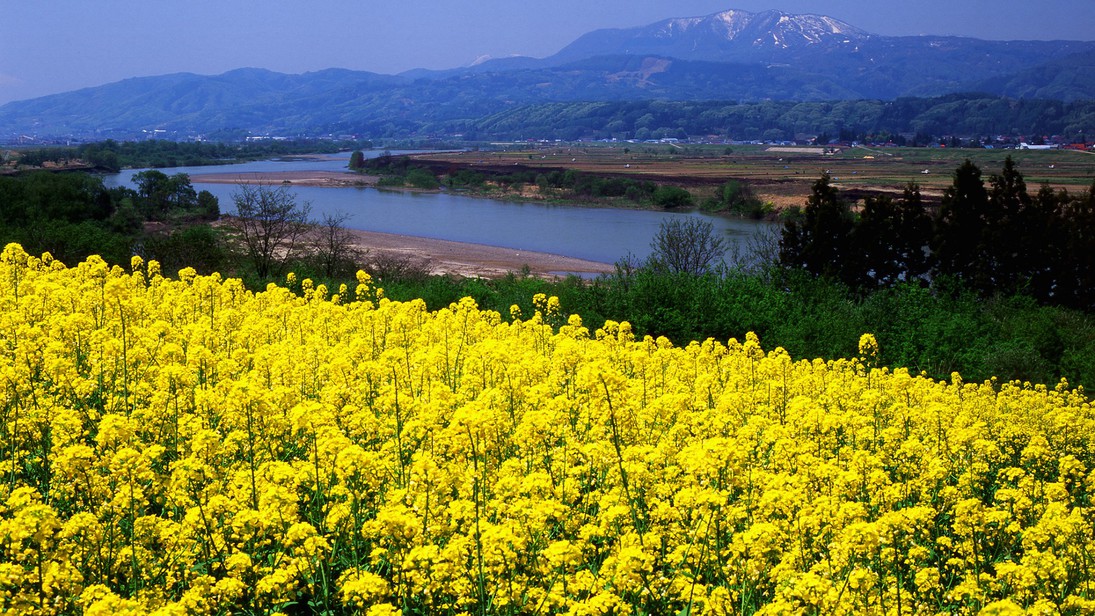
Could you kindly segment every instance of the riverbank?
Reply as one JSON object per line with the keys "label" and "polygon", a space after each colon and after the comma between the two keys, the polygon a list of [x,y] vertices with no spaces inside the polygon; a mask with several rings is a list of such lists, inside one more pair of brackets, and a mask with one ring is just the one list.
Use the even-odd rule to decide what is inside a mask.
{"label": "riverbank", "polygon": [[544,278],[562,277],[571,274],[589,277],[614,271],[614,265],[547,253],[414,236],[357,230],[347,230],[352,234],[354,247],[366,254],[366,260],[381,257],[406,260],[421,265],[431,274],[470,277],[497,278],[513,272],[527,271],[532,275]]}
{"label": "riverbank", "polygon": [[[216,169],[214,173],[195,173],[191,178],[196,187],[204,184],[225,203],[231,203],[232,183],[242,181],[282,187],[287,180],[298,199],[312,204],[315,217],[323,213],[350,214],[343,227],[376,230],[376,235],[356,234],[354,242],[367,257],[359,261],[381,270],[405,260],[416,272],[494,278],[527,269],[531,275],[548,278],[573,273],[586,277],[615,272],[614,262],[629,254],[643,259],[661,222],[668,218],[691,215],[683,212],[643,211],[637,208],[593,207],[585,205],[575,208],[573,203],[529,207],[499,202],[497,194],[486,200],[457,190],[422,191],[411,188],[367,190],[326,190],[337,182],[356,181],[366,177],[329,168],[315,171],[246,169],[238,170]],[[720,217],[711,219],[717,231],[734,244],[754,235],[758,222],[742,222]],[[376,264],[377,257],[389,259],[387,263]]]}
{"label": "riverbank", "polygon": [[194,174],[190,176],[191,183],[267,185],[316,186],[321,187],[372,187],[377,185],[378,176],[365,175],[353,172],[327,171],[316,170],[312,171],[301,171],[253,172]]}

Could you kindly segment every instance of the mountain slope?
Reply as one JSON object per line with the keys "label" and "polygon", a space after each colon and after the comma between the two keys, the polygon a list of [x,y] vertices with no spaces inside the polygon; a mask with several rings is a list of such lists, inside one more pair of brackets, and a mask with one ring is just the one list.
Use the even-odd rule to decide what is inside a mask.
{"label": "mountain slope", "polygon": [[16,101],[0,107],[0,131],[68,133],[82,135],[160,129],[195,132],[260,126],[299,101],[325,102],[333,98],[350,99],[354,92],[378,90],[405,82],[402,78],[341,69],[333,69],[297,75],[289,75],[266,70],[249,68],[236,70],[213,76],[180,73],[162,76],[133,78],[101,86],[24,101]]}
{"label": "mountain slope", "polygon": [[167,130],[182,135],[231,130],[286,134],[315,134],[332,131],[384,134],[411,132],[439,123],[466,122],[526,105],[556,102],[652,100],[703,101],[810,101],[868,99],[889,100],[905,96],[929,97],[968,90],[1018,97],[1053,97],[1068,101],[1095,98],[1095,43],[1062,41],[988,41],[958,37],[882,37],[825,16],[730,10],[703,17],[670,19],[639,28],[600,30],[584,35],[548,59],[504,58],[446,71],[412,71],[395,76],[336,69],[290,76],[260,69],[241,69],[214,76],[178,74],[130,79],[107,85],[0,106],[0,137],[23,134],[126,138],[151,130]]}
{"label": "mountain slope", "polygon": [[1071,100],[1086,98],[1095,98],[1090,91],[1090,84],[1095,71],[1095,51],[1086,51],[1048,62],[1042,65],[1020,71],[1016,73],[977,82],[975,89],[1016,98],[1029,98]]}
{"label": "mountain slope", "polygon": [[972,38],[935,36],[889,37],[874,35],[833,18],[816,15],[791,15],[778,11],[755,13],[732,10],[703,17],[671,19],[638,28],[598,30],[584,35],[546,61],[557,62],[598,55],[656,55],[693,60],[786,65],[811,73],[824,73],[850,83],[848,89],[865,98],[890,98],[906,95],[935,95],[960,90],[986,79],[1008,75],[1095,48],[1095,43],[1060,41],[986,41]]}
{"label": "mountain slope", "polygon": [[775,10],[756,14],[738,10],[730,10],[703,17],[668,19],[648,26],[626,29],[609,29],[595,31],[582,36],[555,55],[551,60],[562,61],[594,56],[622,54],[661,55],[685,59],[713,61],[760,61],[770,59],[785,51],[805,48],[824,49],[856,45],[870,39],[871,35],[839,20],[819,15],[790,15]]}

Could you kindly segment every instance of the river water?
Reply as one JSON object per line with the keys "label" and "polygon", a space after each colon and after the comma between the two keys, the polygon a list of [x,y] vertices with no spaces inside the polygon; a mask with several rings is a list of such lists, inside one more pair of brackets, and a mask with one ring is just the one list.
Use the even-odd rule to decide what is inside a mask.
{"label": "river water", "polygon": [[[355,187],[292,187],[298,201],[310,203],[312,216],[318,218],[324,213],[349,215],[345,226],[354,229],[417,236],[557,254],[611,264],[628,255],[644,260],[651,253],[650,242],[664,220],[675,218],[699,218],[710,222],[718,233],[725,238],[732,254],[736,246],[743,246],[761,230],[771,228],[771,223],[712,216],[697,212],[667,212],[535,203],[522,203],[465,196],[448,192],[422,193]],[[161,169],[166,174],[182,173],[197,174],[295,171],[346,171],[349,153],[326,157],[259,161],[239,164]],[[233,214],[233,194],[239,191],[234,184],[195,184],[196,190],[207,190],[219,198],[222,213]],[[133,186],[131,177],[141,169],[124,171],[104,179],[108,186]]]}

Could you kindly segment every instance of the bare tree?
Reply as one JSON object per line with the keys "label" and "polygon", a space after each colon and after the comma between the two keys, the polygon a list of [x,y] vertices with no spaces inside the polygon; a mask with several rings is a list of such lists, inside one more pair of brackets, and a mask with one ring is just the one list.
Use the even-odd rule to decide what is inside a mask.
{"label": "bare tree", "polygon": [[331,278],[341,273],[353,274],[365,254],[355,246],[353,233],[344,226],[350,215],[343,212],[336,213],[324,213],[319,222],[314,236],[313,257],[318,267],[326,277]]}
{"label": "bare tree", "polygon": [[236,216],[231,219],[231,225],[238,234],[257,274],[265,279],[287,260],[295,257],[302,247],[304,238],[313,221],[309,217],[311,206],[309,202],[297,203],[295,194],[285,186],[254,185],[240,184],[232,196],[236,210]]}
{"label": "bare tree", "polygon": [[658,232],[651,242],[652,253],[649,259],[651,265],[656,268],[680,273],[701,274],[706,272],[722,258],[726,250],[726,244],[724,238],[717,236],[711,223],[697,218],[675,218],[662,221]]}
{"label": "bare tree", "polygon": [[753,274],[764,274],[779,263],[779,243],[781,235],[781,227],[774,225],[761,225],[744,241],[736,243],[731,247],[725,260],[741,271]]}
{"label": "bare tree", "polygon": [[389,251],[376,251],[368,256],[366,260],[366,270],[378,280],[393,279],[408,281],[421,281],[426,279],[430,274],[432,263],[428,258],[412,255],[401,254]]}

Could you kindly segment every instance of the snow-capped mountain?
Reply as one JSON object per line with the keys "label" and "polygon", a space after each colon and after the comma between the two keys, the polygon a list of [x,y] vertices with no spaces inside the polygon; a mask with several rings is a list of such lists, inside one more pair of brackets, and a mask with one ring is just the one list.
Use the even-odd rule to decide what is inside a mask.
{"label": "snow-capped mountain", "polygon": [[[441,71],[414,70],[393,76],[334,69],[288,76],[261,70],[238,70],[215,76],[181,74],[142,78],[0,106],[0,136],[27,134],[121,136],[149,129],[170,129],[186,134],[241,130],[289,133],[328,131],[380,134],[395,130],[424,130],[455,121],[466,123],[523,106],[603,101],[780,101],[891,100],[899,97],[934,96],[959,92],[1003,93],[1026,98],[1049,97],[1066,101],[1095,100],[1095,41],[990,41],[961,37],[931,36],[891,37],[872,34],[828,16],[729,10],[702,17],[669,19],[637,28],[600,30],[586,34],[551,58],[480,58],[470,66]],[[1020,126],[1010,119],[1000,126]]]}
{"label": "snow-capped mountain", "polygon": [[568,59],[602,55],[654,53],[678,58],[711,61],[750,60],[777,50],[788,50],[806,47],[855,46],[873,37],[869,33],[832,17],[810,14],[794,15],[775,10],[756,13],[733,9],[702,17],[674,18],[635,28],[597,30],[582,36],[557,54],[556,59]]}

